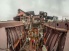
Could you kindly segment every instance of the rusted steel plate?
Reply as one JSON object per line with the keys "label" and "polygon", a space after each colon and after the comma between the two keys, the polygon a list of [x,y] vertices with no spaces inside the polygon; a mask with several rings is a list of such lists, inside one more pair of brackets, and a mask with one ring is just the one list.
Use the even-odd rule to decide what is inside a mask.
{"label": "rusted steel plate", "polygon": [[69,32],[68,30],[66,37],[67,35],[66,39],[64,49],[63,51],[69,51]]}
{"label": "rusted steel plate", "polygon": [[[0,48],[4,47],[5,49],[8,49],[9,48],[9,50],[13,51],[14,50],[17,51],[17,50],[15,50],[17,48],[20,49],[20,47],[19,47],[21,44],[20,44],[20,41],[22,43],[22,41],[24,36],[22,35],[25,28],[24,28],[24,24],[22,23],[22,21],[6,21],[6,22],[0,22],[0,27],[2,27],[0,28],[0,33],[2,33],[2,34],[0,34],[0,44],[1,44]],[[1,29],[2,28],[4,27],[4,29]],[[4,30],[4,29],[6,29]],[[7,51],[5,50],[5,51]],[[2,43],[3,43],[3,44]]]}
{"label": "rusted steel plate", "polygon": [[[9,28],[6,29],[8,33],[8,35],[10,39],[10,43],[12,43],[11,46],[12,44],[13,48],[16,48],[23,37],[22,34],[20,26],[16,27],[15,29],[15,27]],[[9,40],[9,39],[8,38],[8,40]],[[8,42],[9,44],[9,41]]]}
{"label": "rusted steel plate", "polygon": [[9,27],[13,27],[17,26],[24,25],[22,21],[7,21],[3,22],[0,22],[0,27],[7,27],[5,28]]}
{"label": "rusted steel plate", "polygon": [[[44,39],[46,39],[46,46],[48,51],[68,51],[68,47],[69,47],[68,43],[69,43],[69,40],[68,39],[69,39],[69,35],[68,35],[69,34],[69,31],[68,31],[69,30],[69,25],[68,25],[69,23],[68,22],[67,23],[66,22],[58,22],[58,25],[56,21],[54,24],[53,22],[47,23],[44,24],[44,29],[43,29],[44,31],[43,31],[43,34],[44,34]],[[52,32],[50,33],[50,31]],[[45,44],[45,41],[44,44]],[[52,30],[52,31],[51,30]],[[68,32],[68,33],[67,33]]]}
{"label": "rusted steel plate", "polygon": [[6,28],[0,28],[0,51],[6,51],[7,49],[7,35],[5,29]]}
{"label": "rusted steel plate", "polygon": [[[65,26],[65,22],[56,23],[52,22],[48,22],[50,23],[45,23],[44,25],[51,28],[59,31],[63,31],[67,32],[67,27]],[[58,27],[57,25],[58,23]],[[62,25],[63,25],[63,26],[62,27]]]}
{"label": "rusted steel plate", "polygon": [[58,35],[59,34],[55,34],[55,35],[51,42],[50,51],[52,50],[57,39]]}

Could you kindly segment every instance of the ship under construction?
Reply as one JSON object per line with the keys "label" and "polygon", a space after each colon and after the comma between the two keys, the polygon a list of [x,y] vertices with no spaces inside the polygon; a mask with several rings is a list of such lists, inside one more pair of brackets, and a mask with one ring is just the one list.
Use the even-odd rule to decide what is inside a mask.
{"label": "ship under construction", "polygon": [[15,16],[14,16],[13,20],[4,21],[0,21],[0,51],[69,51],[69,21],[67,19],[63,20],[58,20],[58,17],[56,16],[48,16],[47,13],[48,12],[40,11],[38,15],[35,15],[34,11],[32,11],[24,12],[23,10],[19,9],[18,10],[18,14]]}

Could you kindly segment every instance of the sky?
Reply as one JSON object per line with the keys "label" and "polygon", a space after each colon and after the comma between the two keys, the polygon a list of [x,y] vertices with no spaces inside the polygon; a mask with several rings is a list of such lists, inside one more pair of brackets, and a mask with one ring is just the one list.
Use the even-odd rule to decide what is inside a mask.
{"label": "sky", "polygon": [[61,19],[63,18],[64,20],[65,17],[69,19],[68,16],[69,18],[69,5],[68,7],[69,3],[69,0],[0,0],[0,21],[12,20],[13,18],[13,17],[17,15],[17,11],[19,8],[23,10],[24,11],[33,11],[37,14],[40,12],[38,11],[43,11],[47,12],[49,16],[58,16],[60,20]]}

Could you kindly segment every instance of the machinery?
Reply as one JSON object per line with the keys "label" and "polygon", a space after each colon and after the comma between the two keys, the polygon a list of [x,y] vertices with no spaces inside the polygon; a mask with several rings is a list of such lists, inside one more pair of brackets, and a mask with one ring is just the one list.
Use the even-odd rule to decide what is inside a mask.
{"label": "machinery", "polygon": [[41,11],[39,13],[41,20],[41,21],[46,22],[51,22],[59,20],[58,19],[58,17],[56,16],[49,16],[48,17],[47,12]]}

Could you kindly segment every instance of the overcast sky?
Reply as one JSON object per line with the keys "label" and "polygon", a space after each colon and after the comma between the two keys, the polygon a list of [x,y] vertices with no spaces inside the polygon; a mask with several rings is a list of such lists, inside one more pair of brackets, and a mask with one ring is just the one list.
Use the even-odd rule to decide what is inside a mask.
{"label": "overcast sky", "polygon": [[19,9],[19,8],[25,11],[32,11],[30,10],[35,11],[36,15],[37,13],[38,15],[39,11],[46,11],[48,14],[49,15],[53,16],[54,15],[59,17],[59,19],[63,19],[62,18],[63,15],[63,18],[66,17],[68,18],[69,14],[69,0],[0,0],[0,20],[5,21],[5,20],[9,20],[13,19],[13,17],[17,15],[17,9]]}

